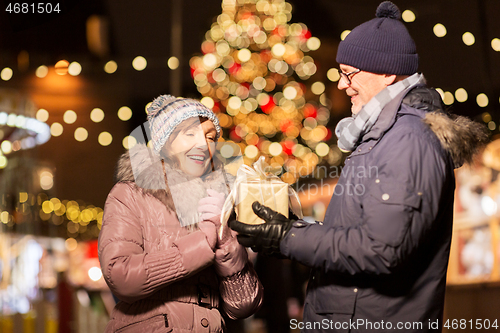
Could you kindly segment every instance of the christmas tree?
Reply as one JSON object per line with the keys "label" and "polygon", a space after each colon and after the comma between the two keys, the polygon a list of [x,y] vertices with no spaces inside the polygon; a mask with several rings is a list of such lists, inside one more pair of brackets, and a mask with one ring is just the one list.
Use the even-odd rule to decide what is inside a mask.
{"label": "christmas tree", "polygon": [[323,142],[331,138],[331,131],[325,127],[331,115],[325,104],[324,85],[320,82],[313,83],[311,90],[304,82],[316,73],[317,67],[312,57],[305,54],[320,47],[320,40],[312,36],[306,25],[299,23],[290,23],[292,6],[283,0],[223,0],[222,12],[206,34],[202,47],[203,55],[191,58],[190,65],[193,78],[199,92],[203,95],[202,102],[216,112],[223,128],[226,144],[238,145],[244,155],[245,164],[250,164],[263,154],[272,166],[283,167],[281,177],[285,182],[294,183],[299,177],[309,175],[329,152],[329,146]]}

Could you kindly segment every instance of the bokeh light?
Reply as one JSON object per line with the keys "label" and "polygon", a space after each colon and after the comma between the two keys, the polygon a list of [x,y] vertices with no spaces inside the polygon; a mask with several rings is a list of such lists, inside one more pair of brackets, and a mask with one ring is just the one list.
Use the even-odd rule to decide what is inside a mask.
{"label": "bokeh light", "polygon": [[144,70],[147,66],[147,61],[144,57],[140,56],[138,56],[134,58],[132,62],[132,65],[135,70],[140,71]]}
{"label": "bokeh light", "polygon": [[82,66],[77,62],[72,62],[68,67],[68,73],[73,76],[76,76],[80,74],[82,70]]}
{"label": "bokeh light", "polygon": [[64,114],[63,117],[64,122],[68,124],[72,124],[76,122],[77,118],[77,115],[75,111],[71,110],[67,110]]}
{"label": "bokeh light", "polygon": [[433,27],[433,31],[436,36],[439,37],[444,37],[447,33],[446,27],[443,24],[439,23]]}
{"label": "bokeh light", "polygon": [[7,67],[0,72],[0,76],[2,80],[7,81],[8,81],[12,78],[13,74],[13,70],[11,68]]}
{"label": "bokeh light", "polygon": [[468,97],[467,91],[463,88],[460,88],[455,91],[455,97],[458,102],[463,102],[467,101]]}
{"label": "bokeh light", "polygon": [[125,149],[130,149],[136,145],[137,144],[137,140],[132,136],[127,136],[122,140],[122,144]]}
{"label": "bokeh light", "polygon": [[60,136],[63,132],[63,127],[60,123],[56,122],[55,122],[50,126],[51,135],[55,137]]}
{"label": "bokeh light", "polygon": [[325,86],[323,82],[319,81],[314,83],[311,85],[311,91],[316,95],[321,95],[325,90]]}
{"label": "bokeh light", "polygon": [[470,46],[474,44],[475,42],[475,38],[473,34],[469,32],[466,32],[462,35],[462,39],[465,45]]}
{"label": "bokeh light", "polygon": [[445,105],[450,105],[454,103],[454,97],[452,93],[448,91],[447,90],[444,94],[444,96],[443,101]]}
{"label": "bokeh light", "polygon": [[403,11],[402,16],[403,21],[408,22],[406,23],[414,22],[416,18],[416,17],[413,11],[407,9]]}
{"label": "bokeh light", "polygon": [[88,132],[85,128],[81,127],[79,127],[75,130],[74,134],[75,140],[81,142],[85,141],[88,137]]}
{"label": "bokeh light", "polygon": [[55,69],[56,74],[61,75],[66,75],[68,72],[69,62],[65,60],[61,60],[57,62],[54,67]]}
{"label": "bokeh light", "polygon": [[327,73],[327,77],[330,81],[335,82],[337,82],[340,78],[339,72],[337,68],[330,68]]}
{"label": "bokeh light", "polygon": [[318,50],[321,45],[321,42],[319,38],[315,37],[310,37],[312,38],[309,38],[306,44],[308,48],[312,51]]}
{"label": "bokeh light", "polygon": [[109,74],[115,73],[118,67],[116,62],[112,60],[111,60],[107,62],[104,67],[104,71]]}
{"label": "bokeh light", "polygon": [[479,107],[484,107],[488,106],[489,102],[489,100],[486,94],[482,93],[481,93],[476,96],[476,101]]}
{"label": "bokeh light", "polygon": [[180,63],[178,58],[174,56],[173,56],[169,58],[167,62],[167,66],[172,70],[174,70],[178,68]]}
{"label": "bokeh light", "polygon": [[91,111],[90,116],[91,120],[96,123],[97,123],[101,122],[104,118],[105,115],[103,110],[99,108],[95,108]]}
{"label": "bokeh light", "polygon": [[118,111],[118,116],[120,120],[125,121],[129,120],[132,116],[132,111],[129,107],[125,106],[122,106]]}
{"label": "bokeh light", "polygon": [[108,132],[104,131],[106,132],[101,132],[98,137],[98,142],[103,146],[107,146],[111,144],[112,140],[112,135]]}
{"label": "bokeh light", "polygon": [[498,38],[493,38],[491,42],[491,46],[494,51],[500,52],[500,39]]}
{"label": "bokeh light", "polygon": [[49,112],[47,110],[43,109],[39,109],[36,114],[36,119],[40,121],[45,122],[48,120],[49,116]]}
{"label": "bokeh light", "polygon": [[344,30],[341,34],[340,36],[341,40],[344,40],[351,31],[352,30]]}
{"label": "bokeh light", "polygon": [[41,65],[36,69],[35,74],[38,78],[44,78],[48,73],[48,67],[44,65]]}

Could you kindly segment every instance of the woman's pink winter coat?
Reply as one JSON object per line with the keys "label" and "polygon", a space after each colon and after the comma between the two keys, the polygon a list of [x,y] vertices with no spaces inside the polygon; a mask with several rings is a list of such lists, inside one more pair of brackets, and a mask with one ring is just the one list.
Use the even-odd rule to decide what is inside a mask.
{"label": "woman's pink winter coat", "polygon": [[186,178],[181,172],[167,168],[169,188],[184,189],[185,201],[174,201],[170,192],[165,189],[164,165],[143,145],[138,145],[122,156],[118,164],[117,177],[118,181],[109,194],[105,205],[102,229],[99,238],[99,257],[104,277],[113,294],[121,300],[112,312],[105,332],[222,332],[224,327],[221,311],[233,319],[246,317],[256,312],[262,302],[263,289],[247,256],[246,250],[233,239],[214,252],[210,247],[204,233],[196,228],[181,227],[177,217],[196,211],[198,202],[209,187],[222,193],[226,185],[221,172],[216,172],[202,180]]}

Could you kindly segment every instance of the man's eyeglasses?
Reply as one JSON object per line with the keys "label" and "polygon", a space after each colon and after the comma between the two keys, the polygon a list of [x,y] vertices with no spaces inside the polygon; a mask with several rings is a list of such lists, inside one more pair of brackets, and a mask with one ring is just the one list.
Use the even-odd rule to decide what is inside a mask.
{"label": "man's eyeglasses", "polygon": [[353,71],[348,73],[344,73],[340,68],[338,71],[341,79],[343,79],[346,84],[350,86],[351,85],[351,81],[350,76],[352,76],[355,74],[360,72],[362,70],[358,69],[357,69]]}

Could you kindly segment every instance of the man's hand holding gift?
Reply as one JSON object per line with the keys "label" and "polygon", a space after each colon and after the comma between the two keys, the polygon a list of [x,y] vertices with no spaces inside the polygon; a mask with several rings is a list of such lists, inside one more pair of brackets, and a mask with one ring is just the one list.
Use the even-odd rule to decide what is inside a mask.
{"label": "man's hand holding gift", "polygon": [[236,220],[235,214],[232,214],[228,223],[231,229],[238,232],[237,240],[243,246],[252,248],[253,251],[268,255],[280,255],[280,241],[284,238],[291,228],[293,223],[299,219],[290,211],[290,218],[285,217],[284,215],[275,211],[268,207],[261,204],[256,200],[252,205],[252,209],[257,216],[266,222],[262,224],[252,225],[243,223]]}

